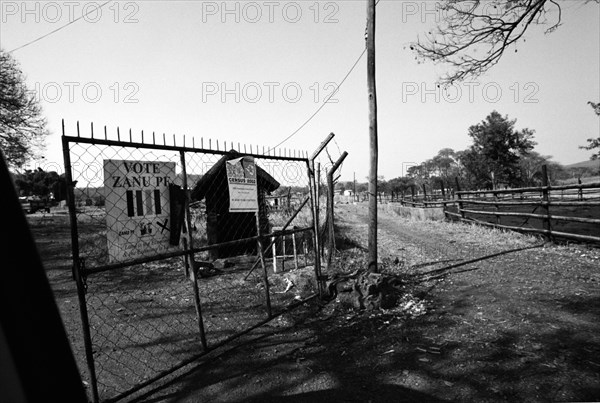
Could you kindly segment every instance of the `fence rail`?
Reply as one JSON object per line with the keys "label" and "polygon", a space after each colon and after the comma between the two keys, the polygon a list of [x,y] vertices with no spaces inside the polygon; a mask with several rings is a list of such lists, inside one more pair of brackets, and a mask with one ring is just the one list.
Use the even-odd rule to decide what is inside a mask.
{"label": "fence rail", "polygon": [[[461,190],[456,180],[456,191],[445,191],[428,197],[424,187],[422,194],[416,195],[413,187],[411,196],[404,196],[398,201],[402,206],[424,208],[442,208],[447,219],[475,223],[487,226],[523,232],[540,234],[552,239],[563,239],[595,243],[600,243],[600,182],[565,185],[548,185],[545,166],[542,170],[542,178],[545,183],[541,186],[487,190]],[[446,193],[451,196],[446,198]]]}
{"label": "fence rail", "polygon": [[[444,211],[447,217],[462,221],[475,222],[479,224],[518,231],[542,234],[552,240],[559,238],[596,243],[600,243],[600,210],[596,207],[600,205],[600,183],[591,183],[553,186],[548,184],[546,167],[542,166],[542,186],[480,191],[456,191],[456,199],[451,209],[445,204]],[[494,217],[495,222],[491,222],[484,217]],[[514,221],[525,218],[522,222]]]}

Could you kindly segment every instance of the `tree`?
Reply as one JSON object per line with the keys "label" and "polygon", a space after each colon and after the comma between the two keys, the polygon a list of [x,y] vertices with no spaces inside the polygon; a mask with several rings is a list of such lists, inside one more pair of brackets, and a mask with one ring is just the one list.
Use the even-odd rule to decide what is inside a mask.
{"label": "tree", "polygon": [[0,146],[10,168],[20,168],[29,160],[36,157],[43,148],[45,138],[48,133],[46,126],[46,119],[42,117],[40,107],[33,93],[26,88],[24,76],[18,64],[10,54],[0,49]]}
{"label": "tree", "polygon": [[559,163],[552,160],[552,156],[545,156],[533,151],[529,151],[527,154],[520,156],[519,165],[521,169],[521,181],[520,185],[527,186],[542,186],[542,166],[546,164],[549,182],[552,184],[557,183],[558,180],[565,178],[567,174],[564,167]]}
{"label": "tree", "polygon": [[[588,150],[592,150],[599,149],[597,152],[593,153],[590,157],[591,161],[600,158],[600,137],[595,138],[587,138],[588,146],[580,146],[579,148]],[[589,103],[593,108],[596,115],[600,116],[600,103],[594,103],[590,101]]]}
{"label": "tree", "polygon": [[351,181],[340,181],[338,182],[337,182],[335,187],[337,191],[353,190],[353,182]]}
{"label": "tree", "polygon": [[464,174],[461,186],[462,190],[469,189],[485,188],[491,186],[491,178],[489,172],[486,168],[485,160],[485,156],[472,147],[461,152],[458,157],[464,169]]}
{"label": "tree", "polygon": [[542,184],[542,177],[541,170],[543,165],[547,165],[551,157],[549,156],[544,156],[534,151],[530,151],[528,154],[521,156],[519,163],[521,170],[522,185],[527,186],[534,186]]}
{"label": "tree", "polygon": [[518,186],[520,181],[520,170],[519,163],[521,156],[526,155],[531,151],[536,143],[533,140],[534,132],[526,128],[520,131],[513,129],[517,120],[509,120],[507,116],[502,116],[497,111],[493,111],[485,120],[478,124],[470,127],[468,134],[473,140],[473,144],[461,157],[466,170],[471,172],[476,187],[486,188],[494,187],[500,182],[506,183],[511,186]]}
{"label": "tree", "polygon": [[434,171],[436,182],[435,184],[430,182],[430,186],[437,187],[440,179],[446,184],[453,182],[453,178],[460,175],[460,162],[457,154],[452,148],[443,148],[430,160],[428,160]]}
{"label": "tree", "polygon": [[[423,40],[419,39],[411,47],[421,58],[448,63],[451,70],[441,81],[447,83],[481,75],[497,63],[505,52],[523,38],[524,34],[531,25],[548,25],[546,33],[552,32],[560,26],[562,14],[561,6],[554,0],[445,0],[439,7],[439,12],[445,17],[434,30],[428,33]],[[587,0],[586,3],[591,2],[600,3],[600,0]]]}
{"label": "tree", "polygon": [[548,178],[550,184],[553,185],[559,183],[559,181],[567,178],[567,172],[564,166],[559,163],[554,161],[548,160],[546,164],[547,168]]}
{"label": "tree", "polygon": [[405,177],[399,177],[388,180],[388,184],[390,192],[396,195],[402,194],[408,191],[414,183],[411,178]]}
{"label": "tree", "polygon": [[426,161],[418,165],[410,166],[407,170],[407,175],[411,180],[412,184],[419,187],[429,179],[428,165],[427,165]]}
{"label": "tree", "polygon": [[389,187],[388,183],[383,175],[378,175],[377,178],[377,188],[378,194],[384,193],[388,193],[389,191]]}
{"label": "tree", "polygon": [[368,183],[357,183],[356,186],[356,192],[360,194],[360,193],[367,192],[368,188]]}
{"label": "tree", "polygon": [[38,196],[42,198],[48,198],[51,192],[55,198],[59,197],[57,187],[61,181],[60,177],[55,171],[45,172],[42,168],[38,168],[35,170],[26,170],[22,173],[18,173],[14,175],[14,180],[19,196]]}

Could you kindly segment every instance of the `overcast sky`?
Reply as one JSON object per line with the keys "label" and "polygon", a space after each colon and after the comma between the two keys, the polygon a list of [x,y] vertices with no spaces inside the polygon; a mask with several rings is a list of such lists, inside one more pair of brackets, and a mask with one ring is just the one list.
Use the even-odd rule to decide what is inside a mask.
{"label": "overcast sky", "polygon": [[[247,2],[175,1],[111,1],[98,10],[99,2],[41,2],[1,1],[0,46],[17,59],[27,77],[27,86],[37,91],[51,134],[45,161],[62,166],[61,119],[66,121],[68,135],[73,133],[78,119],[87,130],[90,122],[114,132],[117,126],[131,130],[201,137],[272,147],[288,137],[310,118],[355,64],[365,45],[366,1]],[[600,100],[600,6],[579,1],[561,2],[563,24],[556,32],[544,35],[545,26],[531,28],[516,50],[510,50],[490,72],[447,93],[434,85],[445,66],[418,63],[407,46],[428,31],[442,15],[434,11],[436,3],[381,0],[377,7],[377,74],[379,145],[379,173],[389,179],[406,174],[406,167],[434,156],[442,148],[464,149],[469,146],[468,127],[483,120],[493,109],[516,120],[516,129],[529,128],[535,130],[536,150],[566,165],[588,159],[590,152],[577,148],[600,132],[600,121],[587,102]],[[342,180],[351,180],[354,172],[361,182],[368,174],[368,108],[365,54],[329,103],[281,147],[312,151],[330,131],[337,135],[329,150],[335,158],[344,150],[350,153],[343,168]],[[91,13],[62,29],[24,47],[20,47],[72,21],[87,12]]]}

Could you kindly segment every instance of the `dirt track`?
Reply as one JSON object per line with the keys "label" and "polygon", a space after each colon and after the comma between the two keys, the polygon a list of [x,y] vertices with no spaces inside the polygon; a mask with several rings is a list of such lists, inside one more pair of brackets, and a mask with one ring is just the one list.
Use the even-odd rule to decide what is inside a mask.
{"label": "dirt track", "polygon": [[[372,313],[351,311],[334,301],[322,307],[310,306],[279,319],[249,336],[236,350],[217,354],[189,374],[142,401],[382,401],[512,401],[600,401],[600,251],[596,248],[545,245],[538,239],[466,225],[429,222],[413,222],[380,212],[379,223],[379,245],[382,269],[411,278],[414,297],[428,306],[426,315],[411,317],[401,309]],[[337,206],[337,224],[345,240],[338,240],[343,264],[354,265],[363,253],[357,245],[366,245],[366,206]]]}

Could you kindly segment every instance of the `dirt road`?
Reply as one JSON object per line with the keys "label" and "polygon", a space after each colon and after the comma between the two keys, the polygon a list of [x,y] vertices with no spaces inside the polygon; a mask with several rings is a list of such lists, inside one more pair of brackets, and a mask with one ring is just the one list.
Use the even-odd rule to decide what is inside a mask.
{"label": "dirt road", "polygon": [[[441,346],[442,354],[418,353],[418,373],[430,382],[441,380],[448,389],[433,387],[434,395],[461,401],[509,400],[514,401],[596,401],[600,399],[600,262],[599,249],[559,247],[544,243],[539,239],[466,225],[402,220],[391,214],[379,213],[379,240],[380,256],[398,256],[404,267],[398,268],[419,279],[437,278],[421,284],[431,302],[430,313],[406,325],[404,329],[410,344],[420,343]],[[346,233],[357,239],[366,233],[363,227],[358,231],[356,223],[367,223],[366,209],[347,206],[341,210],[339,223]]]}

